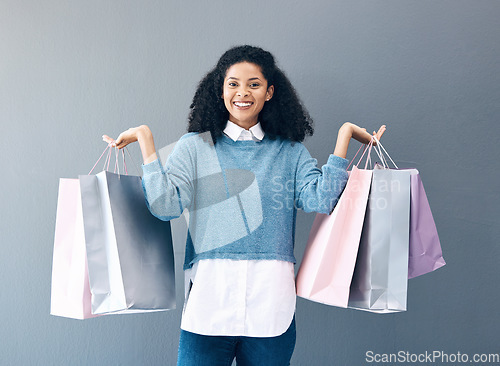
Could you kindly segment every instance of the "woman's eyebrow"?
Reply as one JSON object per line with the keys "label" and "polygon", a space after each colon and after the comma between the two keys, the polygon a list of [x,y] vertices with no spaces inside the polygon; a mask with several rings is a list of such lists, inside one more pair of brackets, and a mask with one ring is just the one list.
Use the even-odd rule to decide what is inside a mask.
{"label": "woman's eyebrow", "polygon": [[[226,80],[236,80],[238,81],[241,80],[235,77],[230,77]],[[248,79],[250,81],[256,80],[260,80],[260,78],[256,77]]]}

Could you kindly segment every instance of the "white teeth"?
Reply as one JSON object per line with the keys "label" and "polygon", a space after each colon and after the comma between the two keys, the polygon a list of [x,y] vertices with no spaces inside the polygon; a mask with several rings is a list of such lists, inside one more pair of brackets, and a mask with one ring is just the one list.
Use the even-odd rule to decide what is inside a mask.
{"label": "white teeth", "polygon": [[235,105],[239,107],[246,107],[252,105],[252,103],[235,102],[234,102]]}

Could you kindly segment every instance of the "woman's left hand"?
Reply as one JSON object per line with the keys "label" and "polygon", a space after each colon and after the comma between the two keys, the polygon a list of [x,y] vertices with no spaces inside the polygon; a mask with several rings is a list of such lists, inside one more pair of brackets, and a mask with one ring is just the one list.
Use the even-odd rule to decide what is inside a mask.
{"label": "woman's left hand", "polygon": [[[348,122],[344,124],[341,128],[347,128],[350,132],[351,138],[352,138],[364,144],[368,144],[371,141],[372,137],[366,130],[366,128],[362,128],[354,124]],[[382,125],[377,132],[373,131],[373,136],[375,136],[379,141],[383,134],[386,130],[386,125]],[[373,143],[376,145],[376,142]]]}
{"label": "woman's left hand", "polygon": [[[371,136],[366,130],[366,128],[362,128],[350,122],[345,122],[339,130],[337,141],[335,149],[334,154],[340,157],[345,158],[347,153],[348,146],[351,138],[352,138],[364,144],[368,144],[371,140],[374,135],[378,141],[380,139],[386,130],[386,126],[382,125],[376,133],[375,130]],[[376,142],[373,143],[376,145]]]}

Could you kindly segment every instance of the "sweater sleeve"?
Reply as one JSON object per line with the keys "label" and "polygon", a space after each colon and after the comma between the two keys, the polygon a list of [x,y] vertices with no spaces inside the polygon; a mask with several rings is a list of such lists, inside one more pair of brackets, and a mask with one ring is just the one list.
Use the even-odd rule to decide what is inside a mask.
{"label": "sweater sleeve", "polygon": [[317,166],[317,160],[312,157],[307,149],[303,147],[298,160],[296,172],[295,197],[297,208],[301,208],[306,212],[316,212],[328,214],[333,210],[346,184],[348,178],[348,174],[346,170],[348,164],[348,160],[331,154],[328,159],[327,163],[319,169]]}
{"label": "sweater sleeve", "polygon": [[142,166],[143,172],[142,184],[145,195],[147,205],[151,213],[159,219],[166,221],[179,217],[185,208],[190,206],[193,194],[194,160],[188,144],[189,139],[181,139],[176,144],[164,167],[158,159]]}

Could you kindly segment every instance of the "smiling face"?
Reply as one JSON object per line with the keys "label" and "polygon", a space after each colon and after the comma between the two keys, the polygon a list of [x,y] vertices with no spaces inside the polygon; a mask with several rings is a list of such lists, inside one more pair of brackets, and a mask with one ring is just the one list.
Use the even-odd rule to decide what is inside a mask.
{"label": "smiling face", "polygon": [[259,114],[267,101],[271,99],[274,91],[274,86],[268,86],[267,80],[264,77],[259,66],[255,64],[246,62],[233,64],[227,71],[223,87],[223,97],[226,108],[229,113],[229,120],[246,129],[248,129],[257,123]]}

